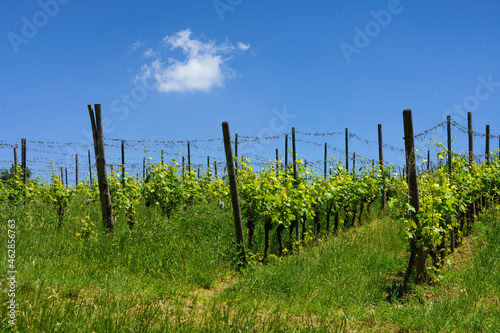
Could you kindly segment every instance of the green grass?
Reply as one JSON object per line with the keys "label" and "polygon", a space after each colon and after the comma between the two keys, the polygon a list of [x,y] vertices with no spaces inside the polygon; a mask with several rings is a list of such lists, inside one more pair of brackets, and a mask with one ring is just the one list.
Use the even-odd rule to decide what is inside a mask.
{"label": "green grass", "polygon": [[[247,269],[238,271],[235,265],[234,227],[230,207],[220,211],[215,204],[197,204],[185,210],[180,208],[169,221],[155,209],[138,208],[138,222],[130,232],[123,215],[116,216],[116,232],[112,237],[101,235],[102,224],[95,222],[94,233],[88,238],[76,237],[74,233],[82,233],[82,219],[89,215],[90,221],[100,221],[98,204],[78,205],[85,200],[74,200],[67,214],[63,228],[58,231],[55,209],[34,203],[3,208],[0,244],[6,247],[6,220],[14,218],[17,222],[16,249],[17,289],[17,328],[8,325],[4,307],[0,313],[0,331],[39,332],[217,332],[262,331],[278,332],[343,331],[403,332],[408,331],[450,332],[463,331],[500,331],[500,209],[491,209],[482,216],[473,233],[449,260],[437,283],[414,288],[407,297],[397,298],[408,255],[401,224],[388,218],[375,219],[339,235],[304,245],[301,253],[281,258],[272,255],[264,264],[254,258]],[[6,276],[0,275],[1,286],[0,303],[8,302]],[[258,226],[255,253],[263,252],[262,231]],[[0,274],[7,271],[7,251],[1,250]],[[216,259],[220,218],[222,222],[218,265]]]}

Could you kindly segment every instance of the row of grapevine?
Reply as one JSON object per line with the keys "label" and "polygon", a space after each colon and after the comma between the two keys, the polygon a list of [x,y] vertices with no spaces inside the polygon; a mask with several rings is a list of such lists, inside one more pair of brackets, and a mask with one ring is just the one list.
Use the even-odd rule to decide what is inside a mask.
{"label": "row of grapevine", "polygon": [[[331,216],[335,218],[334,232],[338,232],[339,222],[348,227],[354,225],[357,219],[361,220],[363,213],[369,211],[371,205],[380,195],[383,189],[401,180],[393,177],[382,177],[382,173],[378,167],[367,169],[361,168],[359,174],[348,173],[346,169],[337,163],[330,176],[315,175],[311,169],[305,168],[299,160],[298,169],[298,177],[294,178],[291,165],[286,171],[282,166],[277,168],[272,162],[262,169],[259,174],[255,173],[250,163],[246,158],[240,161],[240,168],[238,174],[238,187],[244,215],[247,219],[247,224],[249,237],[248,244],[249,250],[253,251],[253,236],[256,223],[260,223],[264,226],[265,234],[265,243],[264,256],[266,256],[269,246],[269,231],[276,228],[278,246],[280,254],[284,251],[282,232],[289,229],[290,244],[289,251],[293,251],[294,233],[304,240],[306,232],[306,221],[312,221],[315,228],[314,238],[318,238],[321,231],[321,221],[326,222],[326,234],[330,233],[330,226]],[[391,168],[387,168],[384,173],[388,174]],[[344,220],[339,221],[339,214]]]}
{"label": "row of grapevine", "polygon": [[[299,161],[298,177],[295,181],[290,165],[286,171],[282,165],[278,171],[272,162],[259,172],[255,173],[249,160],[245,158],[239,161],[238,183],[244,215],[248,219],[250,248],[255,223],[262,223],[268,231],[275,228],[280,232],[286,228],[290,229],[290,235],[298,222],[302,225],[302,239],[306,231],[305,226],[306,219],[315,220],[317,238],[321,230],[320,216],[326,216],[327,223],[326,230],[330,232],[330,218],[332,214],[336,217],[334,231],[339,228],[339,212],[344,216],[349,216],[352,223],[369,208],[383,187],[388,187],[378,168],[362,170],[358,176],[348,172],[338,163],[328,178],[314,174]],[[179,207],[184,207],[195,201],[225,200],[229,192],[226,178],[215,178],[208,172],[197,178],[194,170],[182,174],[179,170],[177,164],[174,159],[171,163],[152,164],[145,179],[141,181],[133,177],[127,177],[123,183],[120,173],[107,175],[113,209],[126,213],[130,228],[135,222],[135,207],[142,203],[149,207],[156,206],[168,217]],[[78,193],[89,201],[99,202],[99,192],[97,180],[89,187],[82,180],[75,189],[65,187],[58,176],[53,174],[50,181],[35,179],[29,180],[25,186],[19,169],[13,177],[0,187],[0,199],[15,202],[26,200],[41,200],[52,206],[57,210],[61,224],[69,202]]]}
{"label": "row of grapevine", "polygon": [[[469,164],[465,157],[458,155],[453,156],[451,173],[446,165],[435,171],[424,173],[418,178],[420,206],[416,214],[419,222],[418,226],[413,219],[408,218],[408,212],[416,209],[409,204],[408,196],[394,196],[389,202],[391,214],[406,224],[407,236],[409,240],[415,242],[415,246],[424,248],[427,256],[431,259],[432,265],[427,269],[439,270],[443,263],[443,258],[449,253],[453,251],[456,244],[460,244],[463,239],[471,230],[472,226],[480,211],[489,205],[500,203],[500,162],[497,156],[488,164]],[[439,159],[444,160],[447,151],[443,150],[438,155]]]}
{"label": "row of grapevine", "polygon": [[[361,167],[356,173],[350,173],[339,163],[334,164],[330,175],[316,174],[299,160],[297,179],[290,164],[287,169],[271,161],[257,173],[247,158],[238,160],[238,185],[243,215],[246,221],[248,248],[254,254],[254,235],[257,227],[264,230],[264,257],[268,254],[271,243],[270,231],[276,229],[276,242],[280,255],[285,251],[284,231],[288,230],[289,243],[286,251],[292,252],[299,239],[318,239],[323,234],[337,233],[341,227],[349,228],[360,222],[383,192],[389,196],[389,213],[405,222],[408,240],[418,239],[425,248],[434,265],[438,270],[445,254],[450,251],[451,243],[450,231],[454,231],[458,241],[469,232],[477,213],[489,203],[500,201],[500,163],[497,157],[488,165],[469,164],[464,157],[457,155],[453,158],[451,178],[446,167],[421,174],[419,178],[420,206],[417,215],[421,223],[417,226],[406,214],[414,208],[409,205],[406,180],[391,172],[391,168],[382,169],[378,166],[370,168]],[[136,206],[143,205],[161,210],[168,219],[176,210],[184,208],[196,201],[228,201],[229,188],[226,177],[216,178],[207,172],[197,178],[194,171],[181,173],[175,160],[170,163],[152,164],[145,179],[140,181],[133,177],[126,177],[124,184],[119,174],[110,174],[108,179],[113,209],[122,213],[131,229],[136,222]],[[12,203],[39,199],[56,210],[61,227],[69,202],[75,198],[86,198],[90,202],[99,202],[99,191],[97,182],[89,186],[81,181],[75,189],[65,188],[56,174],[50,181],[33,179],[24,184],[19,169],[13,177],[0,185],[0,200]],[[441,151],[437,157],[444,161],[446,151]]]}

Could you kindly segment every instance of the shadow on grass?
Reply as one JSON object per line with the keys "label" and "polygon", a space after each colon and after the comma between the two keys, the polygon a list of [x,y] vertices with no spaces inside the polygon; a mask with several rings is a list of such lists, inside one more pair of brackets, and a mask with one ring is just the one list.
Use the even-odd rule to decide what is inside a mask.
{"label": "shadow on grass", "polygon": [[400,271],[392,274],[388,276],[387,283],[384,289],[387,295],[386,300],[390,303],[404,302],[406,298],[411,291],[411,287],[407,290],[405,289],[404,284],[404,272]]}

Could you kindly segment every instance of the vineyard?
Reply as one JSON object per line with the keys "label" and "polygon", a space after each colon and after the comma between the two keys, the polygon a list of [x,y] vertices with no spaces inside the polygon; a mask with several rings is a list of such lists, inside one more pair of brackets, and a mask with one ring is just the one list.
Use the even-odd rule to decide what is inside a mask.
{"label": "vineyard", "polygon": [[[408,165],[402,167],[380,163],[359,164],[351,170],[338,159],[329,160],[328,172],[319,172],[301,159],[296,160],[292,148],[287,154],[293,162],[288,163],[278,158],[256,166],[248,157],[233,157],[236,168],[235,178],[244,231],[244,244],[237,238],[235,242],[227,222],[233,205],[229,171],[216,173],[207,167],[202,173],[174,159],[149,162],[142,179],[128,174],[123,170],[115,170],[106,175],[112,213],[112,225],[101,222],[102,202],[102,179],[83,179],[73,188],[64,183],[62,176],[53,171],[49,180],[26,177],[26,169],[21,166],[13,166],[10,177],[0,184],[0,199],[3,220],[16,218],[23,232],[41,232],[68,238],[77,252],[90,260],[99,254],[89,253],[91,247],[105,253],[106,243],[118,242],[109,260],[121,255],[129,267],[136,257],[126,249],[124,234],[141,243],[158,256],[148,262],[146,273],[155,276],[190,276],[194,283],[209,288],[217,279],[212,270],[232,271],[248,260],[252,266],[257,262],[270,262],[284,256],[302,254],[309,247],[319,246],[328,240],[369,224],[379,216],[389,217],[401,225],[401,238],[407,245],[405,276],[397,293],[400,297],[409,291],[414,283],[423,284],[436,279],[442,272],[446,258],[471,234],[481,213],[500,203],[500,162],[498,153],[486,154],[484,163],[478,163],[472,156],[456,154],[438,142],[435,166],[416,170],[415,157],[407,152]],[[206,275],[183,271],[182,264],[191,254]],[[142,241],[143,235],[162,234],[164,244]],[[418,206],[412,203],[412,175],[418,180]],[[206,214],[194,222],[187,222],[201,211]],[[247,250],[243,261],[237,247],[242,246]],[[38,249],[47,252],[57,257],[57,249]],[[210,248],[210,254],[206,258],[200,250]],[[20,250],[21,256],[30,256],[29,250]],[[115,233],[113,241],[107,238],[111,231]],[[189,225],[190,230],[185,230],[182,221]],[[184,243],[188,238],[194,242],[190,245]]]}

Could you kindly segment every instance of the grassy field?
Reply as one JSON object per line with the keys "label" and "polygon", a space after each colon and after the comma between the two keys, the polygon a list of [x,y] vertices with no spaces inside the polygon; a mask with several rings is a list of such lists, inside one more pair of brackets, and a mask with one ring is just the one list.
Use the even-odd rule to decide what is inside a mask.
{"label": "grassy field", "polygon": [[[7,271],[7,219],[16,219],[17,327],[9,326],[5,305],[1,312],[0,331],[39,332],[234,332],[257,331],[283,332],[318,331],[400,332],[415,331],[444,332],[471,331],[500,332],[500,209],[494,208],[484,213],[474,230],[453,255],[447,256],[444,270],[435,276],[435,282],[423,287],[413,287],[409,295],[400,298],[402,277],[408,254],[401,224],[388,218],[373,218],[362,225],[333,237],[304,245],[300,254],[279,258],[272,254],[265,263],[260,262],[258,253],[247,268],[240,271],[235,267],[236,253],[231,207],[219,210],[216,204],[198,204],[177,212],[168,220],[155,210],[139,207],[137,225],[130,231],[123,216],[117,215],[115,236],[104,236],[99,222],[100,212],[98,204],[78,205],[85,200],[74,200],[68,211],[63,228],[58,231],[56,209],[35,204],[3,208],[0,244],[6,248],[0,252],[0,274]],[[2,305],[8,301],[6,275],[0,275]],[[263,231],[258,227],[256,231],[256,251],[263,252]]]}

